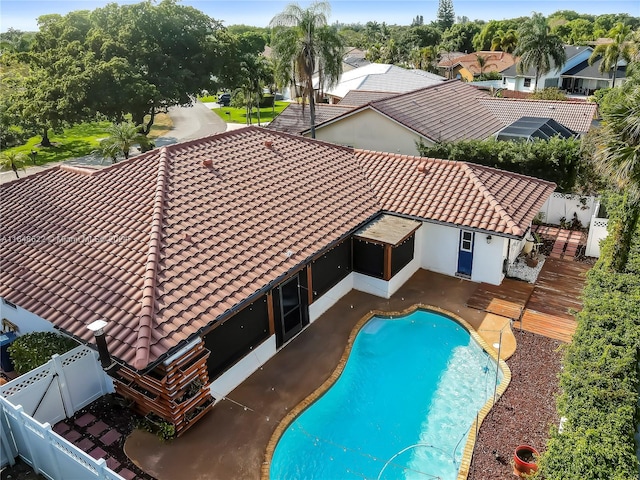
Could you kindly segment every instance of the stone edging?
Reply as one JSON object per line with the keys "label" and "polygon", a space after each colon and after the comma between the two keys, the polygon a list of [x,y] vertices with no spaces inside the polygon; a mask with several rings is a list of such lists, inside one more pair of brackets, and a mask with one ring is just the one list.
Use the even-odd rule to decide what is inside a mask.
{"label": "stone edging", "polygon": [[[496,391],[495,400],[499,399],[511,381],[511,372],[505,361],[499,359],[496,350],[490,347],[487,343],[466,320],[459,316],[442,308],[424,304],[416,304],[400,312],[388,312],[377,310],[372,310],[358,321],[350,333],[345,349],[336,367],[328,378],[315,390],[285,415],[274,431],[267,445],[260,475],[261,480],[269,480],[269,471],[276,445],[285,431],[297,417],[327,391],[338,379],[342,373],[349,357],[356,337],[364,325],[374,316],[385,317],[405,316],[419,310],[427,310],[442,314],[455,321],[465,328],[476,342],[497,362],[503,374],[503,379]],[[469,431],[469,435],[464,449],[458,474],[457,480],[467,480],[472,456],[478,431],[482,422],[489,412],[494,404],[492,397],[485,404],[478,413]]]}

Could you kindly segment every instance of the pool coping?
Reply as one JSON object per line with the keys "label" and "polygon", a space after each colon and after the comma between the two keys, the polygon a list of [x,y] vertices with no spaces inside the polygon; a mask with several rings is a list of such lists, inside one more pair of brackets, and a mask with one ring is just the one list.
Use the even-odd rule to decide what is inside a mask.
{"label": "pool coping", "polygon": [[378,310],[372,310],[365,315],[356,323],[351,332],[343,353],[337,365],[328,378],[310,394],[287,413],[276,427],[266,447],[260,475],[261,480],[269,480],[270,467],[274,452],[278,442],[286,430],[300,414],[308,408],[333,386],[343,372],[352,349],[356,337],[364,325],[374,316],[385,317],[406,316],[418,310],[427,310],[442,314],[457,322],[468,331],[471,336],[497,363],[503,374],[503,378],[494,395],[478,412],[470,428],[458,471],[457,480],[466,480],[468,476],[478,431],[482,422],[493,406],[502,395],[511,381],[511,372],[505,361],[499,358],[497,353],[466,320],[452,312],[436,306],[424,304],[415,304],[402,311],[391,312]]}

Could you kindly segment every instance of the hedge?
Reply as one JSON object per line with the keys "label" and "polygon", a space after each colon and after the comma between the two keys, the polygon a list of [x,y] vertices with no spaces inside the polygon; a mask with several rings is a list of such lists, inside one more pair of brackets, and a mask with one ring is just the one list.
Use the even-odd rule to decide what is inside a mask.
{"label": "hedge", "polygon": [[[541,457],[539,475],[549,480],[587,480],[591,479],[614,480],[636,480],[638,476],[638,463],[634,436],[639,422],[638,407],[638,388],[640,384],[638,369],[640,341],[640,240],[634,240],[625,273],[616,273],[609,269],[607,256],[612,250],[610,235],[603,246],[601,258],[589,273],[583,294],[583,309],[577,316],[578,325],[571,344],[567,346],[560,378],[561,394],[558,400],[558,414],[565,419],[562,434],[553,428],[545,452]],[[615,217],[609,221],[615,223]]]}
{"label": "hedge", "polygon": [[8,352],[17,373],[23,374],[32,370],[46,363],[50,359],[53,354],[62,354],[78,346],[78,343],[72,339],[53,332],[32,332],[18,337],[8,348]]}

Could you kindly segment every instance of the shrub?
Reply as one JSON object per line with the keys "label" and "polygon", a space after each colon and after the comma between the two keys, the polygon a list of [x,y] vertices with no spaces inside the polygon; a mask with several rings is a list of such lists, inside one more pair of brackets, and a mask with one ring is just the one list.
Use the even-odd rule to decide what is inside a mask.
{"label": "shrub", "polygon": [[529,98],[531,99],[546,100],[555,100],[564,101],[569,99],[565,93],[559,89],[555,87],[550,87],[532,93]]}
{"label": "shrub", "polygon": [[78,345],[78,343],[72,339],[53,332],[32,332],[19,337],[7,348],[17,374],[22,374],[34,369],[44,364],[49,361],[52,355],[65,353]]}
{"label": "shrub", "polygon": [[[558,400],[558,414],[566,419],[561,433],[554,429],[541,460],[540,477],[549,480],[575,480],[592,479],[625,480],[638,478],[638,463],[634,436],[638,423],[637,401],[640,378],[638,370],[638,349],[640,342],[640,240],[632,243],[626,272],[618,273],[609,268],[607,257],[611,254],[613,237],[609,235],[603,244],[600,260],[589,273],[583,294],[584,309],[577,315],[578,325],[571,344],[567,346],[560,380],[561,394]],[[612,222],[618,221],[615,206],[608,204]]]}

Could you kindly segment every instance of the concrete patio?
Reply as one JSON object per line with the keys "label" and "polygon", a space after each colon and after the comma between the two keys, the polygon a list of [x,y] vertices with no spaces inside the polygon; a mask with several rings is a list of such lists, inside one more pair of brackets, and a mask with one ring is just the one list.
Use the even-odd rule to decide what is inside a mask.
{"label": "concrete patio", "polygon": [[259,479],[266,446],[280,420],[294,407],[325,381],[331,374],[340,360],[354,325],[371,310],[400,311],[418,303],[436,306],[457,314],[478,330],[486,316],[485,312],[466,307],[465,302],[477,287],[475,283],[426,271],[420,269],[391,299],[387,300],[353,290],[288,344],[269,361],[224,399],[219,402],[210,413],[180,438],[165,444],[152,434],[137,430],[125,442],[125,451],[130,459],[144,471],[160,480],[203,479]]}

